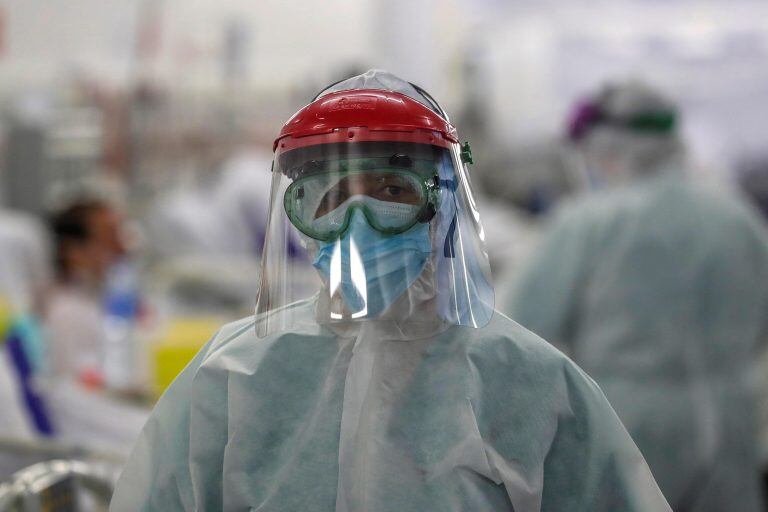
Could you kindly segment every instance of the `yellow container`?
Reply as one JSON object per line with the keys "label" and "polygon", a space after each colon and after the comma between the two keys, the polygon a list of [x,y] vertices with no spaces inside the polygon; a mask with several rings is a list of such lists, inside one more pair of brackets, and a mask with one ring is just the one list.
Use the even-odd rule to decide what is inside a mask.
{"label": "yellow container", "polygon": [[9,330],[12,324],[13,314],[12,309],[9,302],[5,298],[0,296],[0,345],[2,345],[5,340],[5,337]]}
{"label": "yellow container", "polygon": [[153,385],[156,396],[159,397],[193,358],[204,344],[213,336],[221,324],[219,320],[211,318],[178,318],[170,321],[152,348]]}

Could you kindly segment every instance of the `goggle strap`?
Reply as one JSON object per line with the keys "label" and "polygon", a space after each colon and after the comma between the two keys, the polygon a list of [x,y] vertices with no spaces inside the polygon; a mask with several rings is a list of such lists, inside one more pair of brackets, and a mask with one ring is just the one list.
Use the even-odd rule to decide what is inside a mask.
{"label": "goggle strap", "polygon": [[428,223],[433,219],[437,212],[435,205],[430,201],[425,205],[419,213],[417,219],[418,223]]}

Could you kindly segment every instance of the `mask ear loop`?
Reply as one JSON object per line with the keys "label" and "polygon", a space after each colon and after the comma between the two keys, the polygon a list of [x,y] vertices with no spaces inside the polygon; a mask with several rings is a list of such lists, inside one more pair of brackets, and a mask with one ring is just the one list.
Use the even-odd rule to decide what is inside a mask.
{"label": "mask ear loop", "polygon": [[434,204],[430,201],[425,205],[419,213],[417,219],[418,223],[427,223],[431,221],[435,216],[437,212]]}

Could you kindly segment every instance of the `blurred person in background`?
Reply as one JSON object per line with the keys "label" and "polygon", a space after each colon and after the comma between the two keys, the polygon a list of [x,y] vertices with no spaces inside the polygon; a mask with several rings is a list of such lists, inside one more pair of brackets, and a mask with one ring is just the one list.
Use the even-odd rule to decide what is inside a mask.
{"label": "blurred person in background", "polygon": [[26,313],[35,314],[41,310],[45,296],[51,285],[52,271],[50,260],[50,239],[44,224],[36,217],[21,212],[0,207],[0,277],[0,281],[5,297],[17,309]]}
{"label": "blurred person in background", "polygon": [[32,438],[33,428],[26,412],[22,396],[22,391],[18,381],[17,374],[10,352],[6,348],[7,338],[11,328],[12,308],[4,299],[0,299],[0,408],[4,411],[0,415],[0,436],[19,438]]}
{"label": "blurred person in background", "polygon": [[24,400],[23,386],[15,362],[14,351],[10,349],[9,340],[13,327],[14,309],[5,298],[0,297],[0,411],[0,474],[0,478],[4,478],[20,468],[18,458],[13,454],[8,454],[1,445],[5,442],[15,442],[35,439],[35,430]]}
{"label": "blurred person in background", "polygon": [[[43,346],[38,327],[38,315],[44,292],[49,285],[50,269],[48,262],[48,245],[43,226],[31,216],[14,211],[0,209],[0,412],[0,441],[14,444],[53,434],[53,425],[48,407],[40,392],[39,379],[43,361]],[[22,463],[16,455],[0,447],[0,479],[19,469]]]}
{"label": "blurred person in background", "polygon": [[81,447],[125,455],[133,444],[147,416],[146,410],[121,400],[120,396],[106,391],[124,391],[123,386],[130,385],[133,345],[132,332],[129,321],[136,313],[134,297],[111,293],[113,277],[127,253],[122,214],[109,201],[94,197],[72,200],[53,214],[49,221],[54,243],[56,283],[48,299],[44,324],[47,348],[45,395],[50,406],[58,440]]}
{"label": "blurred person in background", "polygon": [[[48,263],[48,243],[43,226],[32,217],[15,211],[0,209],[0,342],[3,351],[0,390],[4,397],[3,418],[0,422],[0,433],[28,435],[33,432],[50,433],[50,426],[43,410],[35,409],[40,405],[34,389],[33,376],[42,367],[43,349],[38,330],[38,315],[44,293],[50,284],[50,267]],[[13,406],[9,400],[16,402],[18,407]]]}
{"label": "blurred person in background", "polygon": [[35,380],[44,366],[44,346],[39,327],[39,317],[46,292],[50,287],[51,270],[49,262],[49,242],[42,224],[35,217],[16,211],[0,209],[0,320],[0,340],[3,344],[12,372],[8,377],[16,379],[19,389],[18,397],[22,400],[29,423],[35,432],[46,435],[51,433],[51,425],[45,408],[39,397]]}
{"label": "blurred person in background", "polygon": [[[668,511],[668,507],[641,456],[597,386],[559,352],[493,310],[493,293],[482,231],[465,164],[470,160],[443,111],[425,91],[386,72],[374,70],[330,86],[285,124],[275,144],[269,218],[256,316],[224,326],[178,377],[158,403],[119,480],[111,511],[243,510],[306,511],[518,511]],[[298,233],[317,273],[315,296],[303,297],[293,281],[305,260],[291,257],[292,238]]]}
{"label": "blurred person in background", "polygon": [[49,346],[50,373],[55,377],[99,384],[103,382],[104,318],[104,289],[110,268],[127,253],[122,233],[122,219],[117,210],[107,202],[99,199],[74,200],[51,217],[51,228],[54,244],[54,259],[56,274],[56,284],[50,295],[46,309],[45,325]]}
{"label": "blurred person in background", "polygon": [[541,246],[518,279],[506,308],[512,318],[564,350],[598,382],[645,457],[674,511],[704,511],[755,512],[764,510],[760,491],[755,416],[757,384],[754,363],[768,336],[768,240],[764,226],[745,203],[697,185],[688,174],[676,107],[664,96],[644,84],[632,81],[607,86],[573,111],[568,133],[580,152],[583,175],[599,193],[588,194],[560,209]]}

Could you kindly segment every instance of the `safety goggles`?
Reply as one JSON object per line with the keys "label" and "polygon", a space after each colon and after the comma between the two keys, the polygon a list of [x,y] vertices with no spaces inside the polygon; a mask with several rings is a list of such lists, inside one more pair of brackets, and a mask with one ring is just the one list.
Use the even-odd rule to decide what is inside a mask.
{"label": "safety goggles", "polygon": [[380,164],[373,159],[361,159],[357,161],[347,161],[334,170],[314,172],[297,179],[288,187],[284,195],[284,208],[292,224],[307,236],[322,241],[332,241],[343,235],[348,228],[354,211],[360,211],[372,227],[384,234],[391,235],[405,232],[419,222],[428,222],[435,215],[439,202],[439,180],[437,175]]}

